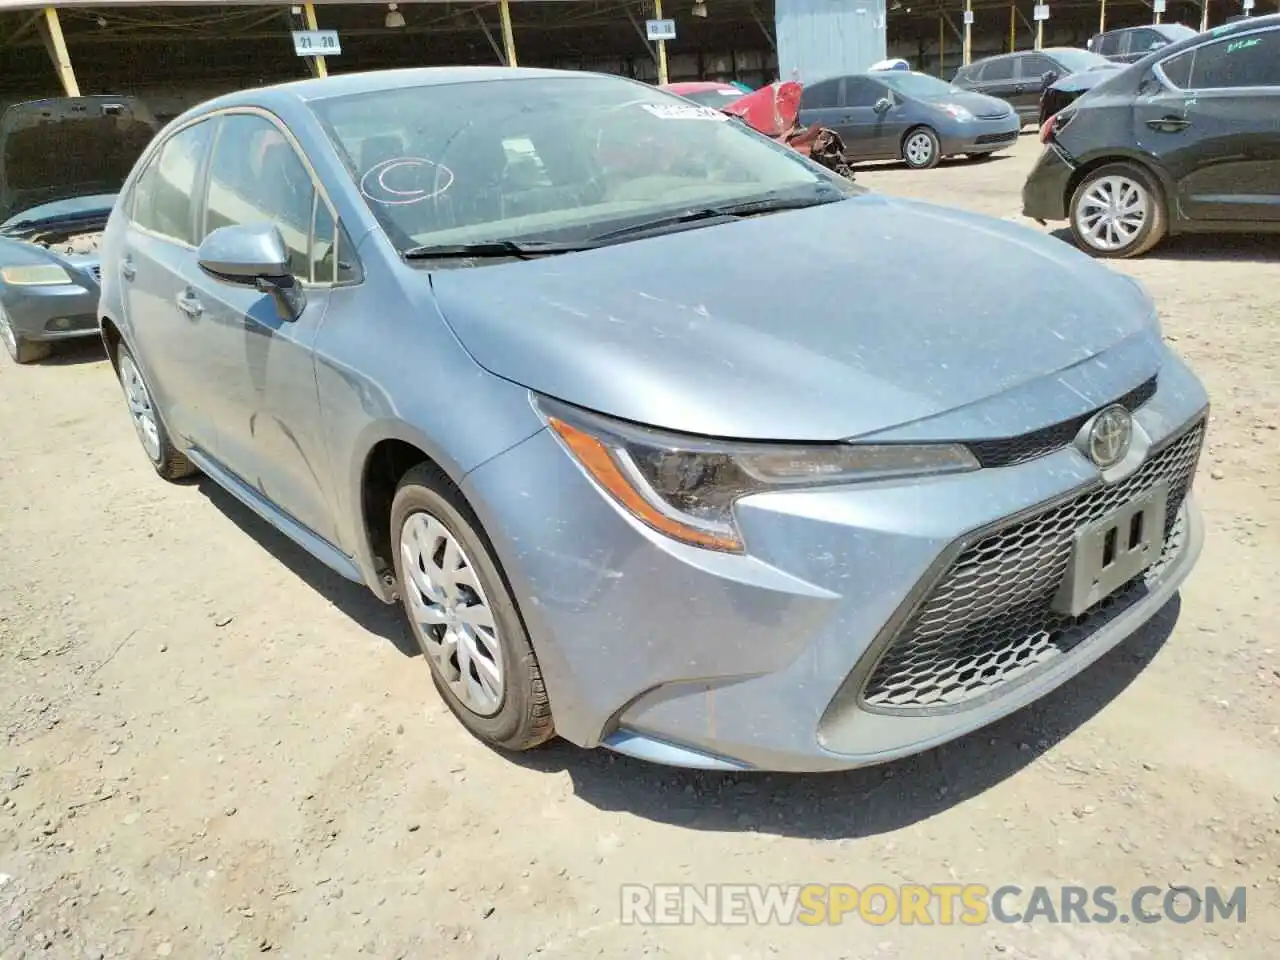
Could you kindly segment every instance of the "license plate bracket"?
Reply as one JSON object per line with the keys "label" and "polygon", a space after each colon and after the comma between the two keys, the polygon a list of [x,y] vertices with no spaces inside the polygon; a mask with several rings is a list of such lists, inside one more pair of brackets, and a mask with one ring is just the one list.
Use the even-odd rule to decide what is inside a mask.
{"label": "license plate bracket", "polygon": [[1156,561],[1162,549],[1169,493],[1168,482],[1162,482],[1099,520],[1080,528],[1074,535],[1071,556],[1065,577],[1053,601],[1054,611],[1070,617],[1079,616],[1148,568]]}

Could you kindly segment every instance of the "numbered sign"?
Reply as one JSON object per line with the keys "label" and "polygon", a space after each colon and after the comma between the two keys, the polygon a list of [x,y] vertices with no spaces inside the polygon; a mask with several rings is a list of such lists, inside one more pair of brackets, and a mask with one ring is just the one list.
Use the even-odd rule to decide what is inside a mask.
{"label": "numbered sign", "polygon": [[1036,21],[1048,21],[1050,17],[1048,4],[1035,4],[1033,19]]}
{"label": "numbered sign", "polygon": [[965,10],[963,14],[963,23],[966,25],[970,25],[974,24],[974,12],[971,10]]}
{"label": "numbered sign", "polygon": [[646,36],[651,41],[667,41],[676,39],[676,27],[674,19],[663,19],[659,20],[646,20]]}
{"label": "numbered sign", "polygon": [[341,50],[338,32],[334,30],[317,30],[313,31],[293,31],[292,35],[296,56],[331,56],[340,54]]}

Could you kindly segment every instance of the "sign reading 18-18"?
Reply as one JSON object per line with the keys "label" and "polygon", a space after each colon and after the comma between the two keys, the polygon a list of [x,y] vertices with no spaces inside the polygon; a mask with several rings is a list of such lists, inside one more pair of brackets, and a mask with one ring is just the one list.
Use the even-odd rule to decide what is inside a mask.
{"label": "sign reading 18-18", "polygon": [[311,31],[293,31],[292,35],[296,56],[329,56],[341,54],[341,50],[338,32],[334,30],[315,30]]}

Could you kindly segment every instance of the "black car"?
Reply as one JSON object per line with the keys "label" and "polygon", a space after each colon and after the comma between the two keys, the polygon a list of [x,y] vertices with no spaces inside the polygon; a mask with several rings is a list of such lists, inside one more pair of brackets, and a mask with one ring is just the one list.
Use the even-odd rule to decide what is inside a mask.
{"label": "black car", "polygon": [[1068,220],[1077,245],[1098,257],[1131,257],[1153,248],[1166,234],[1190,232],[1280,232],[1280,14],[1229,24],[1171,45],[1116,73],[1057,114],[1041,134],[1046,146],[1023,188],[1023,214],[1040,222]]}
{"label": "black car", "polygon": [[955,86],[1002,99],[1014,106],[1024,124],[1035,122],[1039,115],[1041,94],[1048,85],[1058,79],[1108,62],[1105,58],[1086,50],[1065,47],[1002,54],[982,59],[960,68],[952,81]]}
{"label": "black car", "polygon": [[1198,31],[1179,23],[1161,23],[1121,28],[1094,35],[1086,44],[1089,50],[1117,63],[1132,63],[1144,58],[1147,54],[1196,35]]}
{"label": "black car", "polygon": [[903,159],[911,168],[933,168],[943,157],[963,154],[978,159],[1015,144],[1021,123],[1010,105],[1000,100],[966,91],[926,74],[896,70],[831,78],[803,88],[799,121],[803,125],[832,128],[844,142],[847,160],[874,160]]}

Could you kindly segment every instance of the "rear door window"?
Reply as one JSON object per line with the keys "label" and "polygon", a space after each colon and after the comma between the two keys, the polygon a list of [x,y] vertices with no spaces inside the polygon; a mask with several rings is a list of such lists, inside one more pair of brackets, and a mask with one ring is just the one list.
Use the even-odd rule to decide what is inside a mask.
{"label": "rear door window", "polygon": [[165,142],[138,180],[134,191],[133,218],[136,225],[162,236],[190,246],[196,243],[193,203],[212,128],[208,121],[203,121],[177,132]]}
{"label": "rear door window", "polygon": [[982,75],[983,82],[1012,80],[1014,76],[1014,58],[1006,57],[988,61],[985,66]]}
{"label": "rear door window", "polygon": [[1170,82],[1181,89],[1196,90],[1224,89],[1248,87],[1280,87],[1280,30],[1270,30],[1249,35],[1219,40],[1182,53],[1163,62],[1160,67]]}
{"label": "rear door window", "polygon": [[1129,32],[1127,53],[1143,56],[1160,47],[1169,44],[1167,38],[1156,30],[1148,28],[1137,28]]}
{"label": "rear door window", "polygon": [[1057,66],[1047,57],[1036,54],[1020,57],[1020,78],[1025,81],[1038,81],[1047,73],[1054,73],[1060,76],[1072,72],[1065,68]]}
{"label": "rear door window", "polygon": [[815,109],[834,108],[840,106],[840,87],[841,81],[837,79],[831,79],[803,89],[801,102],[804,109]]}
{"label": "rear door window", "polygon": [[1122,45],[1123,31],[1114,31],[1102,34],[1097,40],[1095,48],[1095,52],[1103,56],[1112,56],[1120,54]]}

